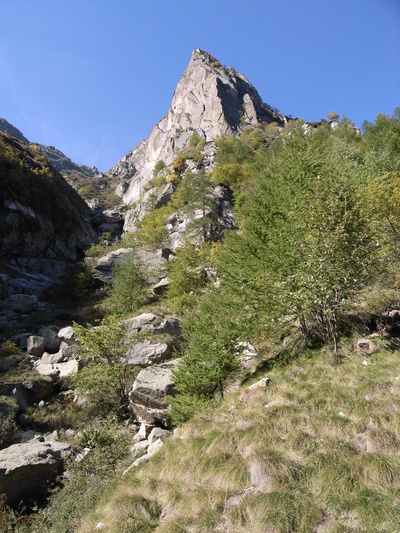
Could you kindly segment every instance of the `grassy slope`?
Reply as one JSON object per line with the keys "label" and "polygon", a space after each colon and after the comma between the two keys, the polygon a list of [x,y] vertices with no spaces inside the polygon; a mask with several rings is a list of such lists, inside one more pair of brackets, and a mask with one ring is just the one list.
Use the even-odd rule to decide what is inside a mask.
{"label": "grassy slope", "polygon": [[[399,351],[388,349],[387,342],[380,341],[381,347],[370,357],[362,352],[353,352],[341,363],[335,364],[330,353],[307,352],[294,364],[272,370],[268,375],[272,381],[271,386],[249,390],[249,382],[227,395],[223,404],[215,411],[206,413],[181,428],[152,460],[131,471],[84,522],[80,532],[91,532],[99,521],[104,522],[109,532],[150,531],[177,533],[193,531],[260,532],[346,532],[399,532],[400,491],[400,392]],[[262,377],[259,373],[254,381]]]}

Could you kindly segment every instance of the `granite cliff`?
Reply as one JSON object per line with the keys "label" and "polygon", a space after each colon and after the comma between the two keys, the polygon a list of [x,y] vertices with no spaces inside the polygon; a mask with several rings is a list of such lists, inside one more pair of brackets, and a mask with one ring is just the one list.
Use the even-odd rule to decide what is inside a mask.
{"label": "granite cliff", "polygon": [[130,205],[141,200],[146,185],[152,177],[156,163],[161,160],[168,166],[172,163],[176,153],[186,148],[194,131],[208,143],[220,136],[238,135],[246,126],[255,126],[261,122],[267,123],[275,122],[283,126],[287,118],[280,115],[271,107],[263,103],[257,91],[250,83],[244,75],[238,73],[231,67],[227,68],[223,66],[209,53],[198,49],[193,52],[188,65],[175,90],[168,113],[152,129],[148,138],[142,141],[131,151],[126,154],[107,174],[129,183],[125,188],[120,190],[124,203]]}

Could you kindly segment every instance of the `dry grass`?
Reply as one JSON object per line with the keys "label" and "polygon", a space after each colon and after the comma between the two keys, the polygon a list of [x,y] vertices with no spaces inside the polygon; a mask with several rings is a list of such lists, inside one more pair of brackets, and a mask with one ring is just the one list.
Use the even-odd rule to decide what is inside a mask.
{"label": "dry grass", "polygon": [[354,353],[341,364],[333,364],[328,354],[309,354],[290,367],[273,370],[269,375],[273,383],[268,387],[249,390],[248,385],[229,395],[221,407],[188,423],[166,442],[162,450],[150,461],[131,471],[82,524],[81,532],[93,531],[98,522],[104,522],[110,531],[154,531],[162,533],[197,532],[314,532],[318,533],[349,532],[399,532],[400,486],[400,386],[399,352],[381,350],[369,357],[365,366],[363,353]]}

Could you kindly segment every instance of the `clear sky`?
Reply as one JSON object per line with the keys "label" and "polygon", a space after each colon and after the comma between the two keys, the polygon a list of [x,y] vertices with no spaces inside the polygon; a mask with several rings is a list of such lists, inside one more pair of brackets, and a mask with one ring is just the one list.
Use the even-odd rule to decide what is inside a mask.
{"label": "clear sky", "polygon": [[22,131],[29,140],[57,147],[74,161],[107,170],[149,133],[152,126],[167,113],[175,87],[189,60],[193,49],[200,48],[213,54],[222,64],[233,67],[246,76],[257,89],[264,102],[279,109],[282,113],[312,121],[324,118],[332,110],[351,119],[360,127],[365,119],[372,121],[378,113],[392,114],[395,107],[400,104],[400,0],[56,0],[0,0],[0,115]]}

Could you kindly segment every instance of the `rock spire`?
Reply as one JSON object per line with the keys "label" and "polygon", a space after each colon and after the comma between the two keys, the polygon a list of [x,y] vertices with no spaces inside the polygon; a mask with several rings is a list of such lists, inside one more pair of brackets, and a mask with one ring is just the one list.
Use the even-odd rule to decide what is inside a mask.
{"label": "rock spire", "polygon": [[108,173],[130,182],[129,186],[123,196],[123,200],[127,205],[139,201],[146,182],[152,177],[155,164],[162,159],[166,165],[171,164],[176,152],[185,148],[194,132],[209,142],[219,136],[236,134],[242,125],[255,125],[260,122],[273,122],[283,123],[283,118],[271,108],[263,103],[257,91],[242,74],[237,73],[232,67],[227,68],[223,66],[209,53],[198,49],[193,51],[190,61],[175,90],[169,111],[152,129],[148,138],[121,159]]}

